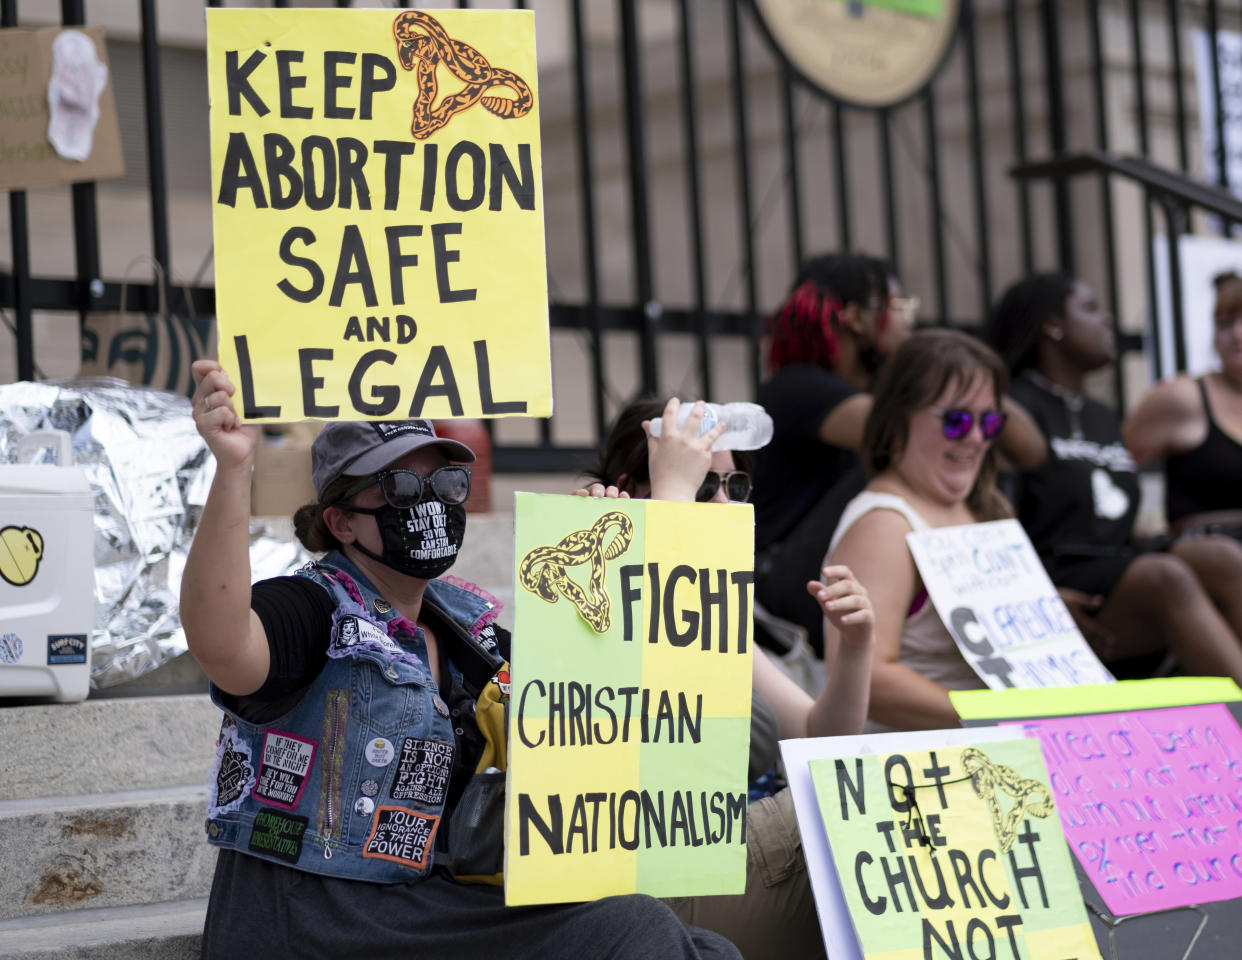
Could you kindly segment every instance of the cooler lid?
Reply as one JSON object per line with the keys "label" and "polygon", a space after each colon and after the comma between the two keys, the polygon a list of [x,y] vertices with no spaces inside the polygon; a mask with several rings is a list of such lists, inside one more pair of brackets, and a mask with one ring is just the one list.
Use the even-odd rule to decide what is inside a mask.
{"label": "cooler lid", "polygon": [[0,496],[25,495],[44,495],[53,496],[69,494],[81,494],[92,495],[90,483],[85,469],[80,467],[64,467],[46,464],[0,464]]}

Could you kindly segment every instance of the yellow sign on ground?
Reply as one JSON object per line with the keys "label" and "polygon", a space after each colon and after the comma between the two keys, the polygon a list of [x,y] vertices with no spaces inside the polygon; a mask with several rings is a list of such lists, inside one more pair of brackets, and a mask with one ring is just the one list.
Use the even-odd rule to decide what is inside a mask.
{"label": "yellow sign on ground", "polygon": [[1055,958],[1101,960],[1059,821],[1042,753],[1029,741],[1013,740],[899,753],[812,760],[810,766],[819,808],[857,942],[830,945],[830,954],[860,956],[868,960],[927,960],[931,958]]}
{"label": "yellow sign on ground", "polygon": [[300,10],[209,9],[207,15],[216,282],[221,362],[239,388],[234,403],[245,420],[384,419],[550,415],[552,407],[533,13],[528,11]]}
{"label": "yellow sign on ground", "polygon": [[517,494],[515,509],[517,565],[507,787],[505,888],[507,905],[564,902],[637,892],[660,896],[741,893],[745,886],[747,777],[752,669],[753,511],[749,505],[710,505]]}

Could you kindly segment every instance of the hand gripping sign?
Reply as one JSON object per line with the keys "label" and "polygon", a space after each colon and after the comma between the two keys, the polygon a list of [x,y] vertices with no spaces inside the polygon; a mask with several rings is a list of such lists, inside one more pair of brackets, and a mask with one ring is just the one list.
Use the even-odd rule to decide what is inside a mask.
{"label": "hand gripping sign", "polygon": [[515,10],[446,10],[442,11],[211,9],[207,15],[218,321],[221,361],[238,387],[234,406],[247,421],[547,416],[552,412],[533,14]]}

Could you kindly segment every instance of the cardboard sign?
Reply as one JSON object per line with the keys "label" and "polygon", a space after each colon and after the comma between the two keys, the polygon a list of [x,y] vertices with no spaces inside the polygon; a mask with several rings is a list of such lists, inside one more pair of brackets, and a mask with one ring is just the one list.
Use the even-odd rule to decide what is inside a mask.
{"label": "cardboard sign", "polygon": [[745,887],[747,783],[752,666],[753,514],[751,506],[595,499],[518,493],[515,500],[516,540],[515,617],[506,802],[505,894],[509,905],[574,901],[637,892],[660,896],[741,893]]}
{"label": "cardboard sign", "polygon": [[827,953],[834,960],[862,960],[862,955],[841,882],[834,865],[810,770],[810,763],[816,759],[887,753],[895,751],[978,744],[1014,738],[1009,731],[991,727],[971,730],[956,729],[874,734],[852,736],[782,740],[780,747],[798,822],[806,864]]}
{"label": "cardboard sign", "polygon": [[1084,871],[1114,915],[1125,916],[1242,896],[1242,841],[1238,812],[1242,797],[1242,731],[1223,704],[1211,704],[1098,715],[1029,720],[1019,726],[1041,742],[1064,832]]}
{"label": "cardboard sign", "polygon": [[1023,528],[1015,519],[941,528],[906,535],[924,584],[944,624],[954,638],[965,660],[992,689],[1067,686],[1112,682],[1112,676],[1091,651],[1049,579]]}
{"label": "cardboard sign", "polygon": [[[104,33],[101,28],[79,27],[66,30],[58,28],[12,28],[0,30],[0,190],[14,190],[120,177],[125,173]],[[51,83],[55,66],[56,82]],[[69,39],[56,43],[62,35]]]}
{"label": "cardboard sign", "polygon": [[533,13],[528,11],[286,10],[209,9],[206,17],[220,361],[237,385],[235,408],[248,421],[538,416],[551,414],[551,385]]}
{"label": "cardboard sign", "polygon": [[862,957],[889,960],[922,960],[929,957],[1038,957],[1098,960],[1099,955],[1060,828],[1042,757],[1029,741],[1006,741],[811,761],[810,768],[822,819]]}

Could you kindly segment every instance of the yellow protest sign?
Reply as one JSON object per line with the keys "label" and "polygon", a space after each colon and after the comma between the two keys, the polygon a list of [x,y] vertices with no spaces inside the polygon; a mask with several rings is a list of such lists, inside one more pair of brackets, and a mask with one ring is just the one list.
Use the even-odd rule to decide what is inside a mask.
{"label": "yellow protest sign", "polygon": [[1068,698],[1056,688],[959,691],[949,691],[951,702],[963,721],[982,721],[1036,717],[1080,715],[1089,711],[1101,713],[1200,704],[1228,702],[1242,699],[1242,691],[1232,679],[1225,677],[1165,677],[1121,681],[1116,683],[1076,687],[1074,698]]}
{"label": "yellow protest sign", "polygon": [[746,778],[752,670],[753,511],[749,505],[710,505],[516,494],[515,613],[506,804],[506,904],[566,902],[637,892],[660,896],[742,893],[745,883]]}
{"label": "yellow protest sign", "polygon": [[239,388],[233,404],[246,421],[550,415],[552,407],[533,13],[519,10],[282,10],[209,9],[207,15],[216,283],[221,362]]}
{"label": "yellow protest sign", "polygon": [[1008,740],[971,745],[811,760],[810,768],[822,821],[852,925],[847,942],[829,945],[832,956],[859,956],[868,960],[927,960],[931,958],[1052,958],[1101,959],[1062,833],[1043,755],[1027,741]]}

